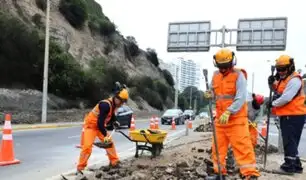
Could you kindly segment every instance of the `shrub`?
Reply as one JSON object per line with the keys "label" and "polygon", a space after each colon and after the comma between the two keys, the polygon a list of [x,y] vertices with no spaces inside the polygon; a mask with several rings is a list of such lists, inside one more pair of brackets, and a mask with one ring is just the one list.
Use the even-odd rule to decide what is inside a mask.
{"label": "shrub", "polygon": [[157,67],[159,66],[159,63],[157,54],[155,50],[150,48],[147,48],[146,56],[149,61],[154,65]]}
{"label": "shrub", "polygon": [[88,84],[86,88],[86,93],[89,95],[88,98],[90,102],[95,103],[100,100],[104,98],[107,98],[113,91],[114,85],[116,81],[118,81],[124,84],[126,84],[127,80],[127,74],[122,70],[114,66],[110,66],[106,64],[106,60],[102,58],[98,58],[91,61],[89,70],[86,73],[89,80]]}
{"label": "shrub", "polygon": [[143,94],[142,98],[147,101],[148,104],[153,107],[159,110],[163,110],[163,102],[159,94],[153,90],[148,88],[144,88],[143,90]]}
{"label": "shrub", "polygon": [[154,84],[154,88],[159,94],[163,101],[166,101],[167,98],[169,93],[168,91],[169,91],[168,87],[163,83],[160,81],[155,81]]}
{"label": "shrub", "polygon": [[28,28],[26,24],[20,20],[11,16],[7,15],[0,11],[0,27],[1,31],[0,36],[0,42],[1,46],[0,51],[0,84],[10,86],[14,83],[20,83],[27,86],[31,88],[39,86],[41,88],[42,77],[42,73],[43,53],[38,47],[40,46],[40,41],[39,36],[37,31],[32,29]]}
{"label": "shrub", "polygon": [[115,24],[105,19],[103,19],[102,21],[101,19],[99,26],[100,30],[100,34],[104,36],[109,36],[116,32],[116,28]]}
{"label": "shrub", "polygon": [[85,22],[88,18],[88,11],[86,3],[84,0],[61,0],[60,3],[59,10],[64,16],[71,25],[76,28],[79,28],[83,26]]}
{"label": "shrub", "polygon": [[165,79],[169,85],[173,87],[175,84],[174,80],[171,74],[168,70],[166,70],[166,69],[162,71],[165,78]]}
{"label": "shrub", "polygon": [[127,36],[127,48],[129,52],[129,54],[133,57],[138,56],[140,52],[139,49],[138,45],[135,38],[132,36]]}
{"label": "shrub", "polygon": [[37,7],[43,11],[45,11],[47,6],[47,1],[45,0],[35,0],[36,2]]}
{"label": "shrub", "polygon": [[32,20],[35,24],[37,27],[42,28],[43,26],[42,20],[42,16],[41,15],[36,13],[36,14],[32,16]]}

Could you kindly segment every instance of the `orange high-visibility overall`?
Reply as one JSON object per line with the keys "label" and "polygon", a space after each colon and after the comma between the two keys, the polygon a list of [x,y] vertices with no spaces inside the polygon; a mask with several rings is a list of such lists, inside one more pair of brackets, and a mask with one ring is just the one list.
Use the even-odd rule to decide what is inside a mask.
{"label": "orange high-visibility overall", "polygon": [[249,132],[251,137],[251,141],[254,149],[256,147],[258,138],[258,132],[255,125],[255,127],[254,127],[251,125],[249,125]]}
{"label": "orange high-visibility overall", "polygon": [[[97,137],[103,142],[104,138],[103,134],[99,131],[97,123],[98,123],[98,117],[100,112],[99,107],[99,102],[88,114],[86,117],[84,127],[84,143],[82,146],[78,165],[77,166],[77,170],[83,170],[87,165],[88,160],[92,152],[92,147],[96,137]],[[106,149],[107,155],[111,164],[114,165],[119,161],[119,157],[118,156],[115,148],[114,143],[112,143],[112,147]],[[110,110],[105,121],[105,127],[112,117],[113,111],[112,98],[105,100],[102,101],[108,103],[110,107]]]}
{"label": "orange high-visibility overall", "polygon": [[[247,110],[247,103],[245,103],[237,113],[231,115],[227,125],[220,124],[218,120],[221,116],[233,102],[234,98],[236,94],[236,82],[240,73],[243,72],[246,77],[246,73],[244,70],[234,69],[230,73],[225,76],[217,70],[213,75],[212,86],[213,90],[216,100],[216,120],[215,122],[217,139],[221,166],[223,175],[227,173],[226,168],[226,163],[225,158],[226,158],[228,149],[230,144],[233,150],[233,152],[241,173],[244,176],[248,176],[252,175],[256,176],[260,176],[259,172],[256,169],[256,162],[255,155],[251,141],[248,127]],[[212,152],[214,168],[214,172],[218,173],[218,167],[216,153],[214,143],[213,145]]]}

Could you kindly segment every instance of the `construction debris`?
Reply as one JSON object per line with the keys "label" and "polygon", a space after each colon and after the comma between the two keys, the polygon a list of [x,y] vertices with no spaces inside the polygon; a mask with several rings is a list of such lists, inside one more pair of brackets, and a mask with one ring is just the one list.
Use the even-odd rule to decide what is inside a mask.
{"label": "construction debris", "polygon": [[199,125],[197,128],[196,127],[194,131],[197,132],[212,132],[212,126],[210,122],[208,123]]}
{"label": "construction debris", "polygon": [[[155,180],[159,179],[164,180],[181,180],[185,179],[196,180],[204,180],[209,175],[213,174],[213,164],[210,157],[211,155],[211,132],[203,133],[190,132],[189,136],[184,136],[171,142],[171,145],[166,146],[163,153],[159,157],[151,159],[149,154],[145,154],[138,158],[130,158],[132,159],[122,161],[119,168],[111,168],[108,166],[103,166],[96,169],[92,169],[93,173],[92,175],[85,174],[88,180],[104,179],[107,180]],[[286,175],[274,174],[276,172],[272,169],[277,169],[280,163],[278,162],[282,157],[274,152],[278,149],[272,146],[269,149],[269,153],[271,153],[268,157],[269,164],[272,168],[271,170],[261,170],[261,180],[269,180],[273,179],[282,180],[302,180],[305,174],[290,176]],[[226,165],[229,171],[228,179],[232,180],[237,179],[241,179],[239,171],[234,162]],[[263,150],[263,144],[261,144],[256,147],[256,151],[258,151],[259,155],[257,155],[257,162],[259,169],[262,165],[260,159],[262,158]],[[232,155],[231,151],[228,155]]]}

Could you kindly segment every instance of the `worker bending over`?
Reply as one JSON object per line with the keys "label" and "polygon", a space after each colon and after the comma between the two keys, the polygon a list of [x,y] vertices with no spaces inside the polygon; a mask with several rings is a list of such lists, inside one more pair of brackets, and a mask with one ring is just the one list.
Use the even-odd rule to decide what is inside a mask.
{"label": "worker bending over", "polygon": [[84,143],[83,143],[80,155],[79,162],[77,166],[77,174],[82,174],[82,171],[87,165],[88,160],[92,152],[92,147],[96,137],[97,137],[103,142],[107,143],[111,142],[112,143],[111,147],[106,149],[107,155],[110,162],[110,166],[114,167],[118,166],[119,159],[114,145],[106,129],[107,124],[111,124],[115,127],[121,125],[116,120],[114,113],[122,104],[128,100],[128,92],[125,87],[118,87],[114,96],[110,98],[100,101],[88,114],[85,119],[84,130]]}
{"label": "worker bending over", "polygon": [[306,108],[304,104],[305,101],[304,86],[302,78],[299,73],[295,71],[294,59],[286,55],[281,55],[276,61],[276,65],[275,65],[277,72],[275,76],[270,76],[268,79],[269,87],[274,91],[274,95],[272,103],[268,105],[273,108],[272,113],[279,117],[280,121],[280,126],[282,134],[284,153],[284,163],[279,167],[284,171],[290,173],[303,173],[303,168],[299,156],[298,152],[298,148],[301,136],[305,121]]}
{"label": "worker bending over", "polygon": [[260,95],[255,95],[253,92],[252,97],[252,101],[248,102],[248,114],[249,126],[249,130],[251,138],[251,141],[254,149],[256,147],[257,143],[258,136],[257,123],[256,119],[260,112],[260,108],[261,106],[264,102],[264,96]]}
{"label": "worker bending over", "polygon": [[[231,144],[235,158],[240,169],[240,173],[248,180],[256,180],[260,175],[256,168],[256,163],[255,154],[253,150],[251,140],[249,134],[247,113],[247,105],[246,98],[247,94],[246,71],[234,68],[236,64],[235,53],[227,49],[220,49],[214,56],[214,64],[219,70],[214,73],[211,85],[212,89],[205,92],[205,97],[210,98],[214,97],[216,101],[216,119],[215,123],[216,129],[216,133],[222,173],[224,178],[227,173],[226,168],[226,162],[225,160],[229,146]],[[218,173],[217,155],[216,154],[215,145],[213,144],[213,151],[212,152],[214,168],[215,173]],[[208,179],[220,179],[219,175],[217,175],[208,177]]]}

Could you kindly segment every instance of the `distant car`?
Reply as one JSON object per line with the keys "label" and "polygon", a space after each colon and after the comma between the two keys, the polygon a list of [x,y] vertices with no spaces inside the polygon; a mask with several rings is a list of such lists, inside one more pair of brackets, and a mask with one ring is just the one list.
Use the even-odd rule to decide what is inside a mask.
{"label": "distant car", "polygon": [[185,118],[185,120],[189,119],[194,120],[195,118],[195,114],[193,110],[185,110],[183,114]]}
{"label": "distant car", "polygon": [[[117,111],[115,115],[117,119],[120,124],[120,127],[127,126],[129,128],[130,128],[132,116],[133,114],[133,110],[132,112],[131,108],[126,105],[122,105]],[[110,123],[107,127],[108,130],[112,130],[112,126]]]}
{"label": "distant car", "polygon": [[175,120],[175,124],[177,125],[186,123],[185,122],[185,120],[182,110],[178,109],[169,109],[165,111],[161,118],[161,124],[171,124],[172,122],[173,117]]}
{"label": "distant car", "polygon": [[199,116],[201,119],[206,118],[208,118],[208,113],[206,112],[201,112],[199,115]]}

